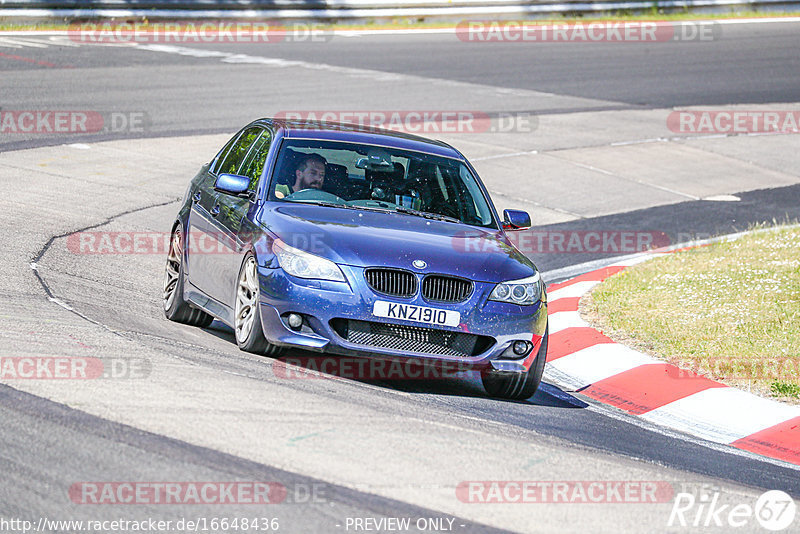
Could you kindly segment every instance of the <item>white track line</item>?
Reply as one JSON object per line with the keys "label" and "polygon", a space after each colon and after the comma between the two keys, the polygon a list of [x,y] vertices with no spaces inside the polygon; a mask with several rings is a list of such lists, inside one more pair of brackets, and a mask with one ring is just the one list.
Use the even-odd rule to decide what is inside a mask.
{"label": "white track line", "polygon": [[727,444],[796,417],[800,416],[800,407],[781,404],[732,387],[707,389],[667,404],[640,416],[651,422],[687,432],[711,441]]}
{"label": "white track line", "polygon": [[649,356],[624,346],[613,343],[602,343],[594,345],[557,359],[547,364],[572,378],[572,385],[577,389],[591,385],[599,381],[643,365],[659,363]]}
{"label": "white track line", "polygon": [[552,314],[548,316],[548,325],[550,335],[554,334],[568,328],[575,327],[587,327],[589,326],[581,317],[579,312],[575,311],[565,311]]}
{"label": "white track line", "polygon": [[569,298],[580,297],[592,289],[592,288],[600,283],[599,281],[582,281],[567,286],[548,293],[548,301],[550,302],[564,298]]}

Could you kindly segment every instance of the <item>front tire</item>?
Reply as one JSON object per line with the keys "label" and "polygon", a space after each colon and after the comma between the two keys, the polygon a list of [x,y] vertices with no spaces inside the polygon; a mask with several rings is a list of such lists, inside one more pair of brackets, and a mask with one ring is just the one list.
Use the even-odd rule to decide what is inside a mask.
{"label": "front tire", "polygon": [[183,238],[181,229],[179,225],[172,233],[169,252],[165,268],[165,274],[163,296],[163,306],[165,315],[169,320],[203,328],[209,326],[213,321],[214,317],[202,310],[191,307],[183,298],[184,282],[183,259]]}
{"label": "front tire", "polygon": [[279,347],[268,342],[264,335],[260,315],[259,295],[260,291],[256,260],[252,254],[248,252],[241,267],[236,288],[236,298],[234,322],[235,338],[240,349],[248,352],[272,356],[278,355],[281,351]]}
{"label": "front tire", "polygon": [[535,394],[541,382],[546,361],[546,357],[549,334],[547,327],[537,356],[528,372],[523,374],[513,373],[500,373],[492,371],[485,371],[481,375],[483,385],[489,396],[513,400],[527,400]]}

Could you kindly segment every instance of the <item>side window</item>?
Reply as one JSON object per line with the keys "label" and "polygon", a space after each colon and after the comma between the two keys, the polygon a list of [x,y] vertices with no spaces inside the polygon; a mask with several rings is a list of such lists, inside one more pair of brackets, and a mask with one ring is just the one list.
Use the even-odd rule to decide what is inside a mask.
{"label": "side window", "polygon": [[258,137],[262,130],[259,126],[246,129],[235,143],[231,147],[217,171],[219,173],[237,174],[239,168],[247,154],[251,146]]}
{"label": "side window", "polygon": [[263,130],[262,134],[254,144],[247,158],[242,167],[241,175],[246,176],[250,179],[249,191],[255,191],[258,181],[262,174],[271,143],[272,139],[272,133],[268,130]]}
{"label": "side window", "polygon": [[209,171],[213,174],[217,174],[220,167],[231,147],[236,141],[239,138],[240,134],[239,132],[230,139],[216,157]]}

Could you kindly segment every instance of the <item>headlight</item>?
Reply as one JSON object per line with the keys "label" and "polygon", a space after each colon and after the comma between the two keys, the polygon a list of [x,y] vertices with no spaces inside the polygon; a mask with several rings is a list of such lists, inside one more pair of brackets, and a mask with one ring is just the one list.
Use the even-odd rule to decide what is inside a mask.
{"label": "headlight", "polygon": [[279,239],[276,239],[273,244],[272,249],[277,258],[280,265],[288,274],[301,278],[327,280],[345,282],[345,278],[341,270],[334,262],[295,248],[288,245]]}
{"label": "headlight", "polygon": [[490,295],[489,300],[512,303],[522,305],[530,305],[540,300],[542,293],[542,281],[538,272],[532,276],[524,279],[502,282],[495,287]]}

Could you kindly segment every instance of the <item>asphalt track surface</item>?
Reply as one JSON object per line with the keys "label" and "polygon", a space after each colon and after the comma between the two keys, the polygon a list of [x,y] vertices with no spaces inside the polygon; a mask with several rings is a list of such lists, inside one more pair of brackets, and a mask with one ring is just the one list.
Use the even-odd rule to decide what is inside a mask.
{"label": "asphalt track surface", "polygon": [[[800,36],[794,23],[727,25],[714,29],[715,40],[654,43],[466,43],[451,35],[400,35],[320,38],[321,42],[180,44],[182,47],[318,63],[346,68],[353,68],[570,96],[586,102],[507,107],[508,102],[496,102],[485,112],[573,113],[587,110],[664,108],[686,106],[799,102],[800,94],[796,76],[800,68]],[[286,110],[282,103],[283,80],[266,80],[247,73],[232,73],[226,64],[210,63],[208,58],[171,54],[145,54],[124,46],[97,51],[90,46],[79,46],[67,36],[58,38],[64,46],[5,48],[0,68],[3,73],[1,108],[22,109],[33,104],[43,107],[147,112],[150,121],[147,136],[229,132],[233,125]],[[48,142],[46,136],[0,138],[0,147],[21,148]],[[403,89],[399,83],[388,99],[393,110]],[[369,89],[367,79],[362,86],[349,87],[355,95]],[[426,101],[422,93],[414,103]],[[87,79],[92,90],[86,90]]]}
{"label": "asphalt track surface", "polygon": [[[77,181],[81,171],[21,182],[28,175],[16,159],[4,174],[6,243],[3,322],[9,354],[74,353],[88,346],[101,353],[147,357],[155,369],[146,385],[101,383],[69,389],[50,385],[32,395],[18,382],[0,386],[0,516],[99,519],[253,514],[243,508],[79,506],[69,501],[66,490],[77,481],[168,480],[173,481],[278,480],[291,489],[323,484],[327,498],[269,508],[288,532],[335,532],[347,517],[452,517],[462,532],[509,531],[666,531],[669,503],[648,509],[627,505],[515,505],[493,511],[450,502],[459,480],[650,480],[722,489],[729,502],[745,502],[769,488],[800,496],[800,479],[796,468],[658,430],[547,383],[527,402],[502,402],[486,398],[476,381],[280,381],[273,361],[238,352],[229,330],[216,324],[202,332],[166,322],[157,308],[162,257],[76,257],[64,249],[64,235],[85,228],[159,230],[168,225],[191,172],[169,174],[168,167],[182,155],[159,152],[146,138],[231,132],[250,119],[280,111],[293,94],[322,96],[312,106],[357,102],[369,95],[376,72],[436,78],[455,101],[475,99],[460,83],[560,95],[548,105],[525,106],[525,93],[508,108],[505,101],[480,102],[486,111],[557,114],[702,105],[800,102],[800,33],[796,24],[754,26],[725,26],[718,42],[643,45],[467,45],[442,35],[341,38],[315,44],[186,46],[197,49],[301,61],[372,72],[362,85],[337,86],[330,68],[304,80],[266,79],[248,65],[236,69],[213,58],[138,50],[128,47],[70,46],[0,50],[26,59],[0,58],[3,109],[86,109],[147,112],[147,131],[64,137],[12,135],[0,137],[0,151],[141,137],[144,144],[129,149],[147,189],[113,185],[113,177],[93,176],[103,159],[95,160],[85,183]],[[751,223],[800,218],[800,187],[790,185],[740,193],[741,202],[723,203],[695,200],[579,218],[545,226],[549,229],[657,228],[673,235],[705,235],[741,230]],[[609,256],[554,254],[534,257],[543,271]],[[426,95],[406,96],[402,77],[384,97],[424,105]],[[41,204],[50,217],[45,223],[18,223]],[[272,392],[277,414],[247,399]],[[119,145],[111,145],[101,156],[126,158]],[[68,302],[71,312],[47,300],[48,296]],[[36,274],[27,265],[34,259],[42,266]],[[177,378],[191,371],[192,384]],[[320,438],[312,449],[297,449]]]}

